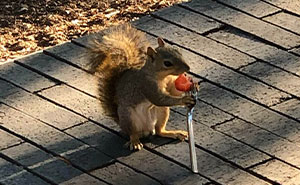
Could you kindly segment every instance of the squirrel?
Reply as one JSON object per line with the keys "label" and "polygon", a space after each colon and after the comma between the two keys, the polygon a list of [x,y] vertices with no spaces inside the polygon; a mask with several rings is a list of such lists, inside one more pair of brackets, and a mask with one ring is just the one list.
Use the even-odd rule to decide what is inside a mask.
{"label": "squirrel", "polygon": [[89,41],[89,57],[90,71],[95,74],[99,79],[99,98],[105,114],[117,122],[123,132],[129,136],[130,140],[127,144],[130,150],[141,150],[144,145],[140,142],[140,138],[155,134],[164,137],[178,139],[182,141],[188,136],[187,132],[182,130],[166,130],[166,125],[168,121],[171,106],[192,106],[196,103],[194,98],[180,91],[176,90],[174,82],[179,75],[190,70],[189,65],[185,62],[181,53],[173,47],[165,44],[162,38],[157,38],[158,48],[152,48],[144,32],[137,30],[128,23],[122,25],[111,27],[101,34],[97,34],[94,38]]}

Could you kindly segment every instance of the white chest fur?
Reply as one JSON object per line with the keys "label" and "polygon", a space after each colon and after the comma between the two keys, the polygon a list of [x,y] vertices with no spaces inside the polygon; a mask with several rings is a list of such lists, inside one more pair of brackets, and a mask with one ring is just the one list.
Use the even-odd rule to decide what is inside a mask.
{"label": "white chest fur", "polygon": [[150,101],[146,101],[144,102],[139,104],[135,107],[131,109],[131,118],[134,123],[135,128],[136,130],[146,134],[150,134],[150,133],[154,134],[155,132],[155,125],[157,121],[157,111],[156,106],[149,102]]}

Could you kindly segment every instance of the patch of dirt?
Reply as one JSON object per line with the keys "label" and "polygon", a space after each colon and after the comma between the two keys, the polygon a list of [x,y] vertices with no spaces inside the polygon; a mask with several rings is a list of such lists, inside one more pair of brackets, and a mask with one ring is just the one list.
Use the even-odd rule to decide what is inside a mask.
{"label": "patch of dirt", "polygon": [[0,0],[0,62],[1,62],[31,53],[69,40],[74,39],[91,32],[96,32],[101,30],[110,25],[117,24],[130,21],[156,10],[176,4],[188,0],[119,0],[115,1],[111,0],[82,0],[78,1],[74,0]]}

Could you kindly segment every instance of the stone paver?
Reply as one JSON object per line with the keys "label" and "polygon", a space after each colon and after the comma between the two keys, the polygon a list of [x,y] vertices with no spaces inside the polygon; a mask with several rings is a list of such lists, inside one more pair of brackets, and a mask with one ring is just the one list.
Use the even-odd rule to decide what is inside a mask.
{"label": "stone paver", "polygon": [[289,0],[265,0],[265,1],[270,3],[274,5],[289,11],[297,14],[300,15],[300,3],[299,1]]}
{"label": "stone paver", "polygon": [[91,172],[91,174],[100,178],[102,178],[106,181],[112,184],[132,185],[133,182],[137,184],[153,185],[157,185],[160,184],[160,183],[140,173],[138,173],[131,169],[119,163],[115,163],[113,164],[108,166]]}
{"label": "stone paver", "polygon": [[[103,111],[102,111],[98,100],[94,98],[69,87],[64,85],[60,86],[59,86],[48,89],[44,91],[40,92],[41,95],[67,107],[82,115],[91,119],[105,126],[115,130],[116,131],[120,131],[119,127],[115,123],[111,121],[107,122],[107,118],[103,115]],[[150,147],[156,147],[156,145],[159,145],[168,142],[168,140],[160,140],[160,141],[156,143],[157,142],[152,143]],[[68,93],[69,97],[67,100],[63,94]]]}
{"label": "stone paver", "polygon": [[202,88],[202,93],[199,93],[199,98],[204,101],[213,105],[223,110],[247,120],[250,116],[249,113],[253,112],[257,112],[261,110],[264,110],[265,108],[237,95],[223,89],[219,87],[206,82],[199,84]]}
{"label": "stone paver", "polygon": [[14,185],[29,184],[42,185],[46,185],[50,183],[48,183],[37,176],[27,171],[21,167],[16,165],[1,158],[0,159],[0,184],[7,185]]}
{"label": "stone paver", "polygon": [[75,168],[69,165],[63,161],[62,160],[53,158],[52,160],[45,161],[46,164],[41,165],[36,167],[33,169],[36,173],[41,174],[48,179],[49,179],[58,184],[66,181],[81,174],[82,174],[82,172]]}
{"label": "stone paver", "polygon": [[230,8],[211,0],[208,1],[204,0],[199,1],[193,1],[183,4],[183,6],[186,6],[200,13],[208,16],[235,27],[250,33],[281,46],[285,48],[290,48],[299,45],[300,41],[300,37],[297,35],[275,26],[238,11]]}
{"label": "stone paver", "polygon": [[300,146],[293,143],[287,140],[277,136],[260,128],[239,119],[236,119],[232,121],[218,126],[217,125],[216,129],[223,132],[228,134],[244,142],[261,150],[266,152],[294,165],[298,166],[300,165],[300,161],[298,160],[300,156],[299,149],[300,151]]}
{"label": "stone paver", "polygon": [[91,83],[96,81],[96,77],[81,70],[65,63],[47,55],[41,53],[34,55],[30,56],[17,60],[20,62],[24,64],[29,67],[30,67],[56,79],[57,79],[74,87],[81,90],[94,96],[97,96],[97,88],[96,86],[92,86],[88,83],[85,82],[87,81],[91,82]]}
{"label": "stone paver", "polygon": [[[297,95],[298,91],[296,87],[300,81],[299,82],[300,79],[299,79],[292,75],[286,72],[272,66],[267,65],[263,65],[259,62],[256,63],[248,66],[246,66],[246,71],[247,73],[247,69],[252,69],[248,74],[251,76],[257,77],[260,79],[262,79],[268,83],[274,86],[289,92],[289,90],[293,92]],[[230,42],[234,42],[234,44],[241,44],[240,39],[236,39],[239,36],[235,36],[236,38],[226,37],[227,35],[223,35],[221,30],[220,33],[214,33],[212,34],[212,38],[222,42],[222,37],[224,37]],[[169,16],[171,17],[166,19],[171,20],[172,20],[177,23],[181,23],[176,18],[176,16]],[[189,27],[189,25],[183,25],[185,26],[193,30],[193,31],[197,31],[197,27],[193,26]],[[282,80],[278,80],[278,78],[286,79],[290,79],[288,84],[287,84]],[[209,66],[208,64],[204,65],[199,64],[199,66]],[[238,86],[236,84],[232,84],[233,88],[234,87]],[[200,72],[196,74],[203,74],[203,71],[200,71]],[[248,41],[247,39],[247,43],[251,43],[254,41]],[[261,67],[262,69],[257,70],[257,67]],[[202,67],[196,67],[192,67],[197,69]],[[225,78],[229,79],[225,73]],[[218,73],[215,73],[219,75],[217,76],[223,76]],[[256,48],[261,51],[260,47]],[[251,84],[249,83],[242,83],[245,84]],[[233,0],[229,2],[233,3]],[[161,17],[165,18],[165,15]],[[196,25],[201,25],[201,23],[200,23]],[[221,36],[221,39],[217,38]],[[246,50],[246,47],[243,51],[247,50],[248,48]],[[224,71],[224,69],[223,69],[219,71]],[[213,81],[218,81],[214,79],[213,79]],[[246,41],[241,43],[246,43]],[[248,45],[250,46],[249,47],[254,47],[252,46]],[[205,73],[204,71],[204,75],[206,76]],[[248,0],[247,2],[244,3],[248,3]],[[264,75],[264,77],[261,76]],[[232,86],[231,89],[233,89]],[[172,15],[174,14],[169,14]],[[200,27],[202,26],[197,26]],[[210,70],[205,70],[208,71]],[[256,74],[259,73],[261,74]],[[240,82],[240,77],[239,80]]]}
{"label": "stone paver", "polygon": [[[210,80],[218,83],[224,86],[234,90],[264,104],[269,105],[275,104],[277,102],[283,97],[290,97],[286,94],[274,89],[267,86],[247,77],[227,68],[217,64],[209,60],[191,53],[183,49],[183,55],[189,57],[186,57],[191,67],[191,71],[195,73],[205,77]],[[166,26],[167,23],[163,23],[155,18],[154,22],[149,21],[144,24],[137,25],[141,28],[145,30],[153,33],[161,37],[168,39],[177,33],[176,30],[181,29],[175,26],[170,29],[165,30],[165,32],[158,32],[157,30],[163,30]],[[192,39],[192,37],[189,39],[184,39],[182,42],[174,40],[175,43],[180,44],[186,44],[188,48],[192,49],[196,51],[199,50],[188,45],[195,45],[199,42]],[[232,56],[226,58],[233,61],[236,57]],[[219,45],[218,52],[224,46]],[[155,25],[156,26],[155,30],[151,25]],[[160,25],[161,25],[161,29],[156,29]],[[153,23],[158,21],[158,24]],[[207,49],[212,49],[211,47]]]}
{"label": "stone paver", "polygon": [[126,156],[130,154],[131,153],[128,149],[124,147],[126,140],[112,133],[96,124],[91,122],[88,122],[83,124],[66,130],[67,133],[75,137],[91,146],[96,148],[106,154],[115,158],[119,158],[121,156]]}
{"label": "stone paver", "polygon": [[260,18],[276,12],[280,11],[280,9],[267,3],[263,1],[257,0],[246,0],[248,1],[240,0],[218,0],[218,1],[230,6],[234,7],[247,13],[256,17]]}
{"label": "stone paver", "polygon": [[300,57],[294,55],[288,52],[266,44],[258,40],[251,36],[242,33],[235,30],[230,29],[228,30],[224,30],[208,35],[208,37],[212,38],[235,48],[248,54],[270,63],[274,65],[278,66],[290,72],[300,75]]}
{"label": "stone paver", "polygon": [[40,145],[58,154],[59,154],[78,148],[84,144],[63,133],[33,118],[13,109],[6,106],[0,103],[0,109],[6,111],[6,116],[0,118],[0,123],[1,121],[3,126],[12,131],[27,138]]}
{"label": "stone paver", "polygon": [[[6,132],[7,131],[0,130],[0,136],[1,140],[0,147],[0,151],[11,146],[18,144],[22,142],[22,139],[19,138],[13,135]],[[1,122],[0,124],[1,126]]]}
{"label": "stone paver", "polygon": [[[229,96],[229,97],[238,102],[239,107],[235,107],[237,106],[231,102],[232,108],[225,102],[222,103],[217,99],[212,103],[221,107],[221,108],[230,112],[234,112],[241,117],[251,121],[255,124],[282,136],[283,137],[295,142],[296,145],[288,142],[279,137],[265,131],[248,123],[244,122],[247,127],[243,128],[242,125],[235,123],[236,121],[225,123],[217,127],[217,131],[219,127],[228,127],[228,132],[224,132],[226,133],[238,139],[243,141],[240,135],[236,135],[231,132],[239,133],[243,138],[246,137],[245,140],[252,138],[256,138],[260,141],[251,142],[250,140],[249,144],[269,153],[278,155],[278,157],[282,157],[286,160],[290,160],[289,162],[294,164],[298,164],[296,157],[299,153],[297,147],[298,143],[299,123],[286,118],[274,113],[270,111],[266,111],[266,109],[262,109],[258,106],[254,104],[248,103],[250,102],[241,103],[234,98]],[[264,148],[262,145],[265,141],[267,142],[271,140],[264,137],[266,136],[259,137],[255,134],[259,134],[261,132],[265,133],[263,135],[271,135],[277,139],[272,139],[276,145],[272,148]],[[298,101],[294,101],[294,106],[288,105],[285,106],[290,112],[286,112],[292,115],[292,111],[297,116],[297,111],[295,103]],[[279,148],[284,148],[290,144],[294,151],[289,153],[283,152],[281,153]],[[253,132],[254,136],[247,134],[252,132],[250,128],[255,128]],[[262,111],[262,114],[253,114],[250,112],[255,112]],[[206,100],[212,99],[207,96],[203,98]],[[280,106],[284,106],[285,103],[277,105]],[[210,97],[215,97],[212,93]],[[219,93],[224,95],[226,93]],[[244,109],[247,111],[240,111]],[[219,130],[223,132],[225,130]],[[270,118],[267,117],[270,116]],[[255,145],[258,144],[258,146]]]}
{"label": "stone paver", "polygon": [[61,45],[50,48],[44,51],[54,56],[58,57],[64,60],[72,63],[86,70],[89,70],[88,65],[89,59],[88,61],[86,49],[73,43],[69,42],[68,42]]}
{"label": "stone paver", "polygon": [[[45,97],[55,101],[64,106],[68,107],[77,112],[85,116],[94,120],[96,120],[100,118],[103,118],[103,111],[100,106],[100,101],[84,93],[78,91],[68,86],[64,85],[59,85],[61,86],[56,86],[52,88],[47,89],[43,91],[39,92],[39,94]],[[64,96],[68,91],[68,99]],[[97,84],[92,84],[95,85]]]}
{"label": "stone paver", "polygon": [[16,87],[16,91],[20,91],[2,99],[0,96],[0,101],[4,101],[3,102],[8,104],[13,105],[13,107],[20,110],[25,113],[43,121],[51,125],[60,129],[68,128],[69,127],[83,122],[87,120],[67,110],[53,104],[37,96],[24,91]]}
{"label": "stone paver", "polygon": [[1,158],[0,159],[0,167],[1,165],[0,172],[1,172],[0,175],[0,179],[6,178],[14,174],[22,171],[23,170],[22,167],[20,167],[9,162]]}
{"label": "stone paver", "polygon": [[34,175],[33,174],[23,170],[19,173],[13,174],[13,175],[8,177],[3,180],[0,180],[0,183],[3,183],[5,185],[16,185],[27,184],[42,185],[46,185],[51,184]]}
{"label": "stone paver", "polygon": [[68,180],[61,183],[59,184],[62,185],[104,185],[108,184],[104,182],[97,179],[96,178],[86,174],[83,174],[79,175]]}
{"label": "stone paver", "polygon": [[[89,42],[92,38],[96,38],[94,37],[99,33],[95,32],[97,33],[90,33],[83,36],[75,39],[73,40],[72,41],[72,42],[77,44],[80,45],[84,46],[86,47],[89,43]],[[62,47],[64,47],[63,45]],[[75,45],[74,47],[76,47]]]}
{"label": "stone paver", "polygon": [[[2,99],[9,95],[13,94],[17,92],[18,92],[19,89],[15,86],[10,83],[9,83],[6,81],[0,79],[0,89],[5,89],[5,91],[3,90],[0,91],[0,100],[2,97]],[[4,112],[1,112],[1,116],[3,113]]]}
{"label": "stone paver", "polygon": [[300,121],[300,108],[299,110],[300,101],[296,99],[293,99],[289,100],[273,107],[274,109],[279,110],[279,111],[284,113],[290,115],[296,119]]}
{"label": "stone paver", "polygon": [[286,184],[293,185],[291,184],[297,185],[295,184],[299,183],[300,175],[300,170],[292,167],[280,161],[276,160],[271,160],[266,163],[255,167],[250,170],[252,170],[258,173],[263,174],[267,177],[281,184]]}
{"label": "stone paver", "polygon": [[28,172],[24,170],[17,173],[0,180],[0,183],[4,185],[14,185],[27,184],[42,185],[46,185],[51,184],[47,182],[36,176],[31,173]]}
{"label": "stone paver", "polygon": [[[203,55],[207,56],[224,64],[234,68],[238,68],[242,66],[255,61],[256,60],[246,55],[231,48],[225,46],[198,34],[184,29],[167,22],[154,18],[149,21],[144,23],[138,24],[136,27],[145,31],[148,31],[158,36],[160,36],[168,40],[195,51]],[[205,47],[209,45],[211,47]]]}
{"label": "stone paver", "polygon": [[296,54],[300,56],[300,47],[296,48],[293,49],[289,51],[291,51],[291,52]]}
{"label": "stone paver", "polygon": [[263,18],[265,20],[272,23],[280,26],[287,29],[299,34],[300,34],[300,29],[299,31],[300,25],[300,17],[295,16],[284,12],[280,12],[280,13],[270,16]]}
{"label": "stone paver", "polygon": [[[89,122],[69,129],[65,131],[72,135],[94,147],[110,156],[122,161],[126,161],[127,165],[131,166],[139,170],[141,163],[138,164],[131,162],[136,160],[132,155],[134,154],[124,147],[126,141],[120,137],[106,130],[95,124]],[[137,173],[125,166],[118,163],[113,164],[103,168],[97,169],[91,172],[95,176],[102,178],[106,181],[114,184],[122,178],[125,184],[130,183],[132,178],[143,180],[145,180],[145,184],[152,183],[156,184],[156,182],[148,178],[143,175]],[[187,171],[181,167],[177,166],[180,173],[184,172],[183,176],[187,176]],[[165,182],[169,182],[167,180],[171,175],[171,174],[167,177],[161,177]],[[206,182],[206,180],[200,178],[196,178],[201,183]],[[149,166],[148,165],[149,169],[155,168],[155,166]],[[114,171],[117,166],[121,170]],[[148,161],[147,156],[142,160]],[[126,170],[126,173],[121,171]],[[190,177],[192,181],[194,178]],[[157,165],[159,162],[155,164],[152,165]],[[176,173],[173,177],[175,178]],[[152,176],[155,178],[157,176]],[[166,162],[166,160],[162,160]],[[151,174],[147,174],[151,176]]]}
{"label": "stone paver", "polygon": [[[86,123],[67,130],[65,131],[70,134],[85,142],[101,151],[105,152],[109,155],[114,157],[132,167],[138,169],[155,178],[166,183],[177,183],[171,178],[176,178],[176,176],[180,176],[183,180],[187,178],[189,173],[186,169],[176,165],[171,165],[170,170],[173,174],[170,173],[166,174],[160,170],[165,170],[165,168],[159,168],[158,164],[168,163],[165,165],[169,166],[171,163],[164,159],[154,155],[154,159],[157,159],[157,162],[148,164],[149,158],[153,158],[152,154],[144,150],[136,153],[132,153],[126,148],[124,148],[125,140],[103,129],[95,124],[90,123]],[[111,170],[117,167],[113,165],[111,166],[90,172],[95,176],[104,177],[104,181],[113,182],[117,181],[120,177],[119,173],[115,174],[116,173]],[[146,179],[149,183],[154,181],[139,175],[131,170],[128,170],[125,174],[121,173],[126,177],[131,178]],[[195,182],[195,180],[199,180],[199,182],[203,183],[207,181],[198,176],[193,177],[189,177],[191,182]],[[117,166],[121,165],[120,170],[128,168],[118,163],[117,162]],[[136,158],[135,155],[142,157],[140,159]],[[147,161],[147,163],[139,163],[142,161]],[[151,172],[146,171],[140,169],[147,169]],[[161,175],[157,177],[156,173]],[[124,183],[127,184],[126,178]],[[107,173],[111,171],[112,173]],[[136,154],[138,153],[142,155]]]}
{"label": "stone paver", "polygon": [[[229,159],[233,160],[241,165],[246,167],[252,165],[261,161],[269,157],[241,144],[229,138],[216,133],[210,129],[210,130],[206,127],[201,126],[197,127],[195,124],[195,133],[199,132],[198,139],[200,140],[199,143],[204,145],[210,149],[217,152],[221,155],[225,155]],[[88,123],[84,124],[67,130],[65,131],[84,141],[89,144],[98,148],[105,153],[107,153],[110,155],[114,155],[114,157],[119,157],[124,155],[122,151],[120,154],[114,154],[113,152],[109,152],[114,148],[120,150],[123,146],[125,142],[123,141],[117,142],[117,144],[111,142],[116,140],[111,138],[111,134],[106,131],[99,131],[100,127],[94,124]],[[64,94],[63,91],[59,92],[54,89],[58,87],[51,88],[41,92],[42,95],[55,101],[59,102],[63,102],[64,105],[74,110],[79,110],[85,109],[85,106],[93,107],[97,108],[98,106],[94,101],[90,101],[89,100],[90,104],[80,104],[79,100],[83,101],[92,98],[85,95],[85,99],[83,96],[79,96],[80,93],[73,90],[75,94],[71,97],[77,98],[66,103],[64,98],[59,98],[59,94]],[[73,94],[71,89],[67,87],[60,87],[69,92],[69,95]],[[84,113],[87,116],[93,117],[88,111]],[[180,124],[184,123],[185,117],[182,117],[183,121],[179,123],[177,118],[177,123]],[[225,116],[225,119],[229,118],[229,116]],[[219,138],[219,140],[211,140],[213,139]],[[100,119],[98,122],[103,123]],[[175,124],[171,122],[172,125]],[[231,152],[234,150],[235,152]]]}
{"label": "stone paver", "polygon": [[[298,143],[299,139],[298,135],[299,131],[299,127],[300,123],[292,120],[275,112],[261,107],[256,104],[242,98],[220,88],[203,82],[202,87],[202,95],[200,92],[199,97],[205,101],[214,105],[220,108],[255,124],[259,126],[275,133],[296,143]],[[300,120],[298,111],[299,101],[297,100],[290,100],[280,104],[273,107],[272,108]],[[222,101],[218,98],[222,95]]]}
{"label": "stone paver", "polygon": [[0,77],[22,87],[31,92],[34,92],[51,86],[55,85],[55,83],[46,78],[23,67],[17,64],[11,62],[11,63],[6,64],[0,66]]}
{"label": "stone paver", "polygon": [[[258,152],[243,145],[227,137],[225,137],[202,125],[195,125],[195,133],[198,133],[197,138],[199,141],[199,143],[205,145],[212,150],[224,155],[229,158],[239,162],[242,166],[248,166],[263,160],[268,156],[263,155]],[[69,88],[65,86],[60,88],[58,87],[51,88],[41,92],[42,95],[53,100],[63,104],[63,105],[81,113],[86,116],[98,121],[101,125],[110,126],[106,124],[103,124],[101,118],[97,118],[102,114],[100,111],[95,113],[87,111],[80,111],[83,110],[99,110],[97,102],[92,98],[85,95]],[[84,124],[67,130],[67,132],[77,137],[83,138],[83,140],[87,140],[85,137],[94,137],[94,130],[100,130],[99,126],[89,123]],[[176,117],[176,122],[170,122],[174,128],[174,124],[180,125],[184,125],[184,127],[180,129],[185,129],[185,116]],[[64,94],[67,90],[71,96],[75,99],[69,98],[70,102],[66,102],[66,98],[60,98],[60,94]],[[256,156],[253,160],[244,161],[245,155]],[[222,122],[233,117],[224,114],[219,113],[226,116],[222,118]],[[99,135],[105,136],[107,131],[97,131]],[[101,151],[106,152],[111,150],[108,148],[101,148]],[[221,122],[217,121],[208,123],[208,125],[213,125]],[[214,112],[218,111],[209,106],[208,111],[213,109],[213,113]],[[101,138],[100,142],[94,144],[98,145],[103,142],[103,138]],[[119,144],[112,144],[106,146],[113,146],[117,147]],[[120,130],[113,125],[109,128]],[[200,118],[199,113],[197,113],[195,118]],[[219,143],[218,140],[212,140],[212,138],[219,138]],[[94,145],[90,141],[86,141],[93,146]],[[229,152],[232,150],[237,150],[237,152]],[[79,102],[84,100],[85,104]],[[87,99],[92,99],[89,101],[85,100]],[[201,115],[205,116],[205,112]],[[108,141],[104,140],[105,144]],[[87,135],[87,134],[91,134],[91,136]],[[155,143],[153,147],[156,147]],[[109,155],[113,155],[111,152]],[[183,121],[178,121],[181,119]],[[219,146],[224,146],[223,148]],[[83,137],[84,135],[88,136]]]}
{"label": "stone paver", "polygon": [[[213,20],[190,11],[176,5],[170,8],[160,10],[154,13],[154,14],[159,16],[165,19],[176,23],[196,31],[198,33],[202,34],[206,32],[210,31],[214,29],[219,28],[223,25]],[[203,26],[199,26],[200,23]]]}
{"label": "stone paver", "polygon": [[242,68],[241,71],[247,74],[257,78],[273,86],[292,94],[299,97],[300,95],[300,90],[296,87],[299,87],[300,83],[300,78],[294,75],[279,68],[277,68],[266,63],[262,62],[256,62],[252,64]]}
{"label": "stone paver", "polygon": [[[235,163],[245,168],[270,158],[271,157],[250,147],[219,132],[201,124],[198,121],[196,117],[195,119],[196,121],[193,126],[194,130],[195,138],[195,143]],[[177,129],[186,130],[186,117],[180,116],[176,114],[172,114],[169,121],[168,127],[172,129]]]}
{"label": "stone paver", "polygon": [[295,143],[299,146],[300,146],[300,134],[299,136],[300,128],[300,123],[298,122],[283,116],[279,115],[279,114],[269,110],[265,109],[258,112],[254,112],[249,114],[252,116],[249,116],[248,120],[256,125],[266,129],[283,137]]}
{"label": "stone paver", "polygon": [[[209,181],[200,176],[196,174],[191,173],[190,171],[185,168],[184,168],[157,155],[155,155],[145,150],[141,150],[143,151],[136,152],[127,157],[122,157],[121,156],[120,161],[126,164],[130,165],[139,170],[155,178],[164,184],[182,184],[182,182],[189,184],[199,183],[203,184]],[[141,162],[141,161],[146,161],[142,163]],[[188,178],[188,182],[186,181]]]}
{"label": "stone paver", "polygon": [[[277,102],[283,97],[290,97],[288,95],[265,85],[247,77],[227,68],[208,60],[197,56],[183,49],[184,56],[188,56],[187,61],[189,62],[192,69],[191,71],[202,76],[203,76],[212,81],[214,81],[224,86],[234,90],[264,104],[269,105],[275,104]],[[177,33],[176,30],[181,29],[175,26],[171,29],[167,29],[163,32],[159,32],[156,30],[163,30],[166,26],[167,23],[162,24],[162,21],[155,19],[154,22],[149,21],[146,23],[137,26],[143,29],[152,32],[157,35],[168,39]],[[173,41],[179,44],[186,44],[188,48],[198,50],[194,48],[187,45],[194,44],[195,46],[198,41],[193,40],[192,37],[189,39],[185,39],[181,42]],[[237,57],[231,56],[226,59],[233,60]],[[159,25],[154,23],[157,22],[161,25],[161,29],[156,29]],[[152,25],[156,25],[155,30]],[[220,45],[219,49],[224,46]]]}
{"label": "stone paver", "polygon": [[46,161],[52,158],[53,158],[53,156],[28,143],[24,143],[17,146],[12,147],[2,151],[0,152],[7,156],[13,159],[23,165],[30,168],[30,166],[37,166],[40,164],[42,165],[44,161]]}
{"label": "stone paver", "polygon": [[[198,101],[195,107],[195,111],[193,115],[193,118],[198,121],[198,122],[206,125],[210,127],[215,125],[229,120],[233,118],[234,117],[222,111],[207,104],[200,101]],[[177,107],[171,109],[175,110],[173,111],[179,112],[183,115],[186,115],[187,110],[185,109],[187,108]]]}
{"label": "stone paver", "polygon": [[[93,33],[0,66],[0,184],[66,184],[168,184],[188,185],[201,184],[207,185],[216,184],[290,184],[298,185],[300,181],[300,135],[299,90],[300,80],[300,59],[299,2],[290,0],[251,0],[247,1],[237,0],[194,0],[154,12],[133,22],[134,27],[147,32],[146,36],[153,47],[157,47],[157,36],[161,37],[181,50],[184,57],[191,67],[191,75],[200,82],[199,100],[194,111],[194,128],[199,174],[191,174],[187,140],[182,142],[155,136],[143,139],[144,149],[138,152],[131,152],[124,146],[128,139],[120,130],[118,125],[103,114],[98,97],[96,76],[89,73],[87,52],[88,42],[95,34]],[[172,108],[167,129],[186,129],[186,108]]]}
{"label": "stone paver", "polygon": [[[275,51],[280,50],[276,48],[266,44],[258,40],[253,36],[243,33],[240,32],[235,29],[229,28],[227,28],[222,30],[208,34],[207,37],[211,38],[227,45],[240,50],[241,51],[246,52],[254,50],[255,51],[259,49],[257,48],[261,48],[262,51],[266,50]],[[253,55],[259,58],[259,56],[264,55],[265,55],[266,52],[262,53],[260,54],[262,55]],[[259,54],[258,51],[257,54]]]}
{"label": "stone paver", "polygon": [[[200,174],[204,175],[223,184],[249,184],[250,182],[256,184],[269,184],[257,178],[231,165],[220,160],[213,156],[202,151],[198,149],[196,150],[197,158],[197,163],[200,168],[198,168]],[[180,143],[178,144],[171,144],[160,147],[156,149],[158,151],[170,157],[175,160],[180,162],[187,166],[190,166],[189,155],[188,150],[188,143]]]}
{"label": "stone paver", "polygon": [[[19,163],[27,167],[35,172],[40,175],[48,179],[53,182],[57,183],[61,183],[69,180],[75,177],[84,172],[82,172],[68,164],[68,163],[47,153],[36,147],[27,143],[25,143],[2,151],[3,154],[13,159]],[[65,152],[62,156],[70,161],[75,164],[86,170],[89,170],[101,166],[105,160],[109,162],[109,159],[102,156],[104,155],[95,150],[88,149],[84,152],[90,152],[89,156],[84,155],[84,153],[75,151],[71,151]],[[83,147],[80,148],[83,149]]]}
{"label": "stone paver", "polygon": [[81,167],[82,168],[87,171],[90,171],[94,169],[99,168],[109,163],[114,160],[113,159],[95,149],[86,145],[84,146],[76,149],[76,150],[65,152],[62,156],[66,158],[74,164]]}

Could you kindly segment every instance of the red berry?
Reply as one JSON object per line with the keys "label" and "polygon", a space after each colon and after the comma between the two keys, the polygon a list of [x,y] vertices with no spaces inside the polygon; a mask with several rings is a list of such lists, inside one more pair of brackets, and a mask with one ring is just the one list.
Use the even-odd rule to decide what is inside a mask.
{"label": "red berry", "polygon": [[193,84],[192,79],[191,77],[187,77],[185,73],[184,73],[180,75],[179,75],[177,79],[175,81],[175,86],[177,90],[186,92],[191,90],[191,88]]}

